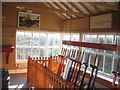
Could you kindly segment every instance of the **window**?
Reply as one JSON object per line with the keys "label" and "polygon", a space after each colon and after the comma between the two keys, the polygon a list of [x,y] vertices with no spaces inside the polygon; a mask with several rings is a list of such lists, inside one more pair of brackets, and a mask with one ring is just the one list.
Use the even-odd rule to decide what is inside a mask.
{"label": "window", "polygon": [[28,56],[37,57],[45,56],[49,56],[54,55],[54,56],[58,54],[59,52],[60,46],[59,48],[60,44],[60,34],[58,33],[41,33],[25,32],[17,32],[16,44],[17,50],[17,60],[27,60]]}
{"label": "window", "polygon": [[70,39],[74,41],[79,41],[79,34],[74,33],[72,34],[56,33],[39,32],[27,32],[17,31],[16,35],[16,39],[17,55],[16,57],[18,62],[19,61],[27,60],[28,56],[35,57],[51,56],[57,56],[59,53],[61,49],[62,43],[63,38],[65,40],[70,40]]}
{"label": "window", "polygon": [[[109,74],[111,74],[112,71],[117,69],[115,69],[117,66],[116,62],[117,64],[118,61],[118,54],[113,51],[104,50],[96,49],[88,48],[84,48],[82,49],[86,52],[90,51],[92,53],[90,57],[90,64],[92,61],[93,63],[92,58],[94,58],[96,52],[101,54],[102,56],[103,54],[103,58],[100,63],[99,67],[102,72]],[[84,38],[83,41],[86,42],[95,43],[110,44],[115,44],[116,42],[116,35],[110,34],[105,34],[107,35],[101,34],[84,34],[83,37]]]}
{"label": "window", "polygon": [[[63,36],[64,34],[63,38],[64,36],[63,40],[74,41],[80,41],[80,37],[79,33],[64,33]],[[78,49],[80,47],[66,45],[64,45],[62,46],[66,48],[66,46],[69,50],[71,48]]]}

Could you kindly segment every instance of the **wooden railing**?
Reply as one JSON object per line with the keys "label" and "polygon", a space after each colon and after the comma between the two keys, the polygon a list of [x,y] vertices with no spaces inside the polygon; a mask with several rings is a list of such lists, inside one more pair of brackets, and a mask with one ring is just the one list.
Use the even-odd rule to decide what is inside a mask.
{"label": "wooden railing", "polygon": [[[58,56],[56,57],[51,57],[47,59],[49,60],[38,60],[37,58],[33,58],[33,60],[30,56],[28,59],[28,68],[27,79],[28,81],[33,87],[38,88],[74,88],[74,85],[71,85],[64,80],[58,76],[57,76],[55,69],[56,68],[58,63],[59,63],[59,58]],[[55,72],[53,72],[54,70]],[[55,63],[52,63],[53,62]]]}

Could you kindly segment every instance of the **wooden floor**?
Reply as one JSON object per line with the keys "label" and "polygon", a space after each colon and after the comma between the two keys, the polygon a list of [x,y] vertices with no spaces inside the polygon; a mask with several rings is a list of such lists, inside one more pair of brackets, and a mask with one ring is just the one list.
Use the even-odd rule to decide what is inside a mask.
{"label": "wooden floor", "polygon": [[10,81],[9,90],[20,90],[24,89],[31,90],[32,88],[27,81],[27,74],[22,74],[24,73],[20,74],[11,74],[10,77]]}

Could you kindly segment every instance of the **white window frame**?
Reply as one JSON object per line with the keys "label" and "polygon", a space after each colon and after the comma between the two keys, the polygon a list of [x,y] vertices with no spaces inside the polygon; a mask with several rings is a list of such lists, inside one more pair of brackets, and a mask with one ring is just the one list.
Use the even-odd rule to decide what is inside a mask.
{"label": "white window frame", "polygon": [[[104,70],[102,71],[99,70],[98,75],[97,76],[110,82],[112,82],[113,81],[113,76],[112,73],[110,74],[104,72]],[[85,37],[84,37],[85,35],[97,35],[97,40],[98,40],[98,35],[105,35],[105,38],[106,38],[106,35],[114,35],[114,42],[113,43],[115,44],[116,38],[115,38],[115,35],[117,35],[116,33],[83,33],[83,42],[85,40]],[[112,62],[113,64],[112,64],[111,72],[113,70],[114,67],[114,59],[115,57],[120,57],[120,56],[117,56],[115,55],[115,51],[113,51],[113,53],[112,53]],[[87,73],[90,73],[91,70],[91,68],[88,68],[88,70]],[[110,55],[110,54],[106,54],[105,52],[104,55]],[[90,52],[93,52],[93,51],[89,50],[87,52],[91,51]],[[103,69],[104,69],[104,63],[103,63]],[[118,83],[118,80],[115,82]],[[105,43],[106,43],[106,40],[105,40]],[[105,62],[105,59],[104,59],[104,62]],[[82,48],[82,50],[84,49]],[[97,50],[98,53],[98,50]],[[97,41],[98,42],[98,41]],[[86,51],[85,51],[86,52]]]}

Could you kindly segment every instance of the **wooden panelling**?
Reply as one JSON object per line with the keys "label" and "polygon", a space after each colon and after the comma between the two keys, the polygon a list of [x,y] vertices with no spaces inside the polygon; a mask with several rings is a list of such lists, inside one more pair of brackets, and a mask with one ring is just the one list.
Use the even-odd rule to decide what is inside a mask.
{"label": "wooden panelling", "polygon": [[112,14],[107,14],[103,15],[93,16],[90,18],[90,29],[95,29],[108,28],[112,28]]}
{"label": "wooden panelling", "polygon": [[[40,14],[40,29],[43,30],[60,30],[61,31],[63,26],[63,22],[62,24],[63,20],[62,19],[52,12],[50,12],[42,10],[34,9],[35,8],[31,9],[33,12],[34,13]],[[3,5],[2,12],[3,16],[7,17],[6,18],[6,20],[3,24],[3,26],[12,26],[17,27],[17,20],[18,16],[17,18],[18,12],[19,10],[14,6],[6,4],[7,3],[3,3],[2,7]],[[25,9],[24,11],[26,11]]]}
{"label": "wooden panelling", "polygon": [[118,23],[118,13],[107,13],[109,14],[104,14],[90,17],[90,29],[118,29],[119,24]]}
{"label": "wooden panelling", "polygon": [[89,29],[89,17],[87,17],[85,18],[74,19],[72,20],[64,21],[64,32],[77,32],[81,33],[82,32],[87,32]]}
{"label": "wooden panelling", "polygon": [[[17,7],[10,5],[9,5],[4,2],[2,5],[2,16],[5,16],[6,18],[5,22],[3,22],[2,35],[0,35],[1,38],[2,36],[2,45],[12,45],[16,46],[16,30],[17,30],[20,29],[18,30],[35,31],[32,29],[23,29],[17,28],[17,20],[18,16],[17,18],[18,12],[19,10],[15,8]],[[40,15],[40,30],[45,31],[55,31],[59,32],[57,31],[62,31],[63,25],[63,20],[59,17],[53,13],[52,12],[48,12],[43,10],[40,10],[32,9],[33,13],[41,14]],[[6,61],[5,58],[6,54],[4,52],[2,55],[2,67],[4,68],[11,69],[15,69],[16,67],[15,68],[16,62],[16,47],[13,53],[10,53],[9,62],[9,64],[6,64],[5,61]],[[38,29],[37,31],[39,31]]]}

